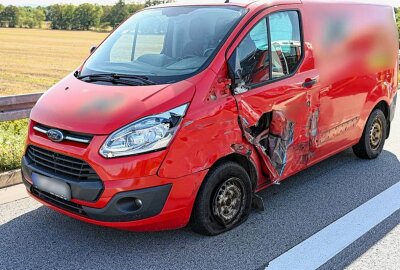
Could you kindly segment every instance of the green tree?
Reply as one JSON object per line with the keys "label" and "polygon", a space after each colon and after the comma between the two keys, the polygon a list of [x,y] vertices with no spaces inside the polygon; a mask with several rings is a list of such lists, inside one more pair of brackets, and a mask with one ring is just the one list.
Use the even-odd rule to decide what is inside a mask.
{"label": "green tree", "polygon": [[35,26],[42,28],[42,23],[45,21],[46,17],[45,10],[41,8],[35,8],[33,11],[32,17],[33,17],[35,22]]}
{"label": "green tree", "polygon": [[0,27],[4,27],[5,26],[4,22],[5,23],[3,19],[3,12],[5,8],[4,5],[0,4]]}
{"label": "green tree", "polygon": [[72,5],[63,5],[58,4],[48,7],[48,18],[51,22],[51,28],[54,29],[59,29],[68,30],[72,29],[74,16],[74,12],[76,7]]}
{"label": "green tree", "polygon": [[135,13],[144,8],[144,5],[142,4],[128,4],[126,5],[128,10],[129,15],[131,15]]}
{"label": "green tree", "polygon": [[86,3],[80,5],[75,9],[74,14],[73,25],[73,29],[84,30],[88,30],[92,27],[97,27],[99,26],[101,17],[103,13],[101,6]]}
{"label": "green tree", "polygon": [[110,21],[112,9],[112,6],[107,5],[103,5],[102,7],[103,13],[103,15],[102,15],[100,23],[102,24],[107,23],[111,22]]}
{"label": "green tree", "polygon": [[19,9],[20,15],[20,19],[19,26],[22,27],[28,27],[30,28],[41,27],[42,22],[45,20],[45,14],[43,10],[39,8],[25,7],[20,7]]}
{"label": "green tree", "polygon": [[26,13],[28,13],[27,10],[31,8],[27,7],[18,7],[19,12],[19,18],[18,22],[16,26],[20,27],[21,28],[25,26],[25,25],[29,27],[28,24],[31,25],[31,23],[29,21],[29,14]]}
{"label": "green tree", "polygon": [[10,5],[10,6],[5,7],[3,11],[1,12],[1,16],[0,21],[7,22],[9,27],[15,27],[20,25],[21,21],[21,16],[19,8],[15,6]]}
{"label": "green tree", "polygon": [[129,17],[129,12],[127,8],[124,0],[120,0],[112,7],[111,11],[109,21],[110,24],[113,28]]}
{"label": "green tree", "polygon": [[144,6],[147,7],[148,7],[161,4],[166,3],[170,3],[174,1],[172,0],[146,0]]}

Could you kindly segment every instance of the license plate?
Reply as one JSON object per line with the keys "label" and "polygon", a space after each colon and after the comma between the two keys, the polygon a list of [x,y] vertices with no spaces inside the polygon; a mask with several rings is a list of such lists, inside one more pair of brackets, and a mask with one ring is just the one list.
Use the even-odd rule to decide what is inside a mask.
{"label": "license plate", "polygon": [[39,190],[49,193],[55,196],[63,199],[69,201],[71,200],[71,191],[70,186],[66,183],[60,180],[41,175],[40,174],[32,173],[32,180],[34,187],[38,189]]}

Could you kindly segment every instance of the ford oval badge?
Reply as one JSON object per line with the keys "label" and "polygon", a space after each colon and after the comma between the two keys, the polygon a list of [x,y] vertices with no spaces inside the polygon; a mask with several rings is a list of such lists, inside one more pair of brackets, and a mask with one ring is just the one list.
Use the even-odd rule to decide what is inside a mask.
{"label": "ford oval badge", "polygon": [[60,142],[64,140],[64,135],[60,130],[54,129],[49,129],[47,132],[47,136],[51,141],[56,142]]}

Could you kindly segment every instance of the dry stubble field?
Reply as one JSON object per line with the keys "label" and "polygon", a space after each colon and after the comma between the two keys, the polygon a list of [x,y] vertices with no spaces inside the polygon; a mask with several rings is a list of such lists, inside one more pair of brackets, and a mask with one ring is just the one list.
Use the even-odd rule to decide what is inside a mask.
{"label": "dry stubble field", "polygon": [[103,40],[107,35],[107,33],[102,33],[82,31],[66,31],[27,29],[0,28],[0,96],[29,93],[43,92],[66,75],[75,69],[88,56],[90,48]]}

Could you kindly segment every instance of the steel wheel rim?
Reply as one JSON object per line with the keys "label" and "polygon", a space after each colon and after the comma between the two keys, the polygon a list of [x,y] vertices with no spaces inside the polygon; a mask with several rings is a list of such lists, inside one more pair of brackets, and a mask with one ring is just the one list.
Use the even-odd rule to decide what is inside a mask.
{"label": "steel wheel rim", "polygon": [[373,123],[370,132],[370,145],[371,149],[375,151],[379,149],[381,143],[383,138],[383,124],[381,119],[377,118],[373,121]]}
{"label": "steel wheel rim", "polygon": [[240,183],[240,179],[235,177],[231,177],[220,185],[215,194],[213,202],[213,215],[224,224],[227,225],[231,223],[238,215],[242,207],[244,193]]}

